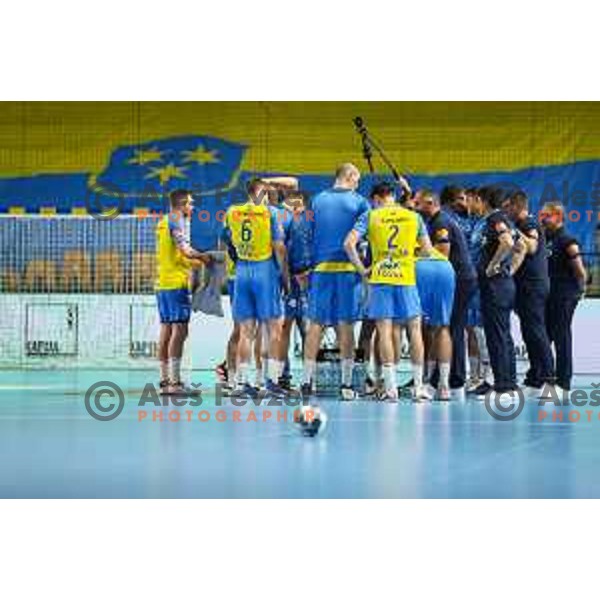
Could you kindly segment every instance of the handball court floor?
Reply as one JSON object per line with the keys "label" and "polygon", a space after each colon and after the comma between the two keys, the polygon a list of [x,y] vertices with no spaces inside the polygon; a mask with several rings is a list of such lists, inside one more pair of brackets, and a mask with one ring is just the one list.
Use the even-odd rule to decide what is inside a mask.
{"label": "handball court floor", "polygon": [[[600,409],[580,408],[580,422],[569,422],[566,408],[563,422],[540,421],[537,400],[527,400],[520,416],[512,422],[494,421],[481,401],[459,398],[446,404],[434,403],[416,405],[407,401],[393,405],[364,400],[344,404],[331,397],[319,401],[329,417],[326,429],[314,438],[303,438],[290,422],[260,421],[267,406],[235,408],[225,399],[220,421],[216,420],[215,396],[207,394],[201,407],[179,409],[193,411],[192,421],[139,421],[138,399],[146,381],[154,383],[155,373],[142,371],[103,373],[96,371],[0,371],[0,497],[7,498],[538,498],[600,498]],[[108,422],[95,421],[86,411],[83,398],[88,387],[101,379],[112,379],[124,389],[126,402],[120,417]],[[591,392],[593,379],[580,374],[575,384]],[[212,382],[212,373],[193,373],[207,388]],[[211,418],[202,423],[196,415],[205,409]],[[241,422],[233,422],[233,410],[240,410]],[[253,410],[259,422],[245,420]]]}

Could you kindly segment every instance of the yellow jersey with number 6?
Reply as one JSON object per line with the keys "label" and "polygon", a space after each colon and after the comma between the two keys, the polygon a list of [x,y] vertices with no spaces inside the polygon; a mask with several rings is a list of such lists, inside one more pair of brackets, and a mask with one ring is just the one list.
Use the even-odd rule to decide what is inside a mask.
{"label": "yellow jersey with number 6", "polygon": [[226,213],[225,224],[231,232],[231,242],[235,248],[239,260],[255,262],[269,260],[272,256],[272,214],[269,207],[250,202],[243,205],[230,207]]}
{"label": "yellow jersey with number 6", "polygon": [[404,285],[409,286],[416,285],[415,262],[415,252],[419,234],[420,224],[418,214],[395,204],[374,209],[370,212],[367,235],[372,253],[372,266],[369,282],[373,284]]}

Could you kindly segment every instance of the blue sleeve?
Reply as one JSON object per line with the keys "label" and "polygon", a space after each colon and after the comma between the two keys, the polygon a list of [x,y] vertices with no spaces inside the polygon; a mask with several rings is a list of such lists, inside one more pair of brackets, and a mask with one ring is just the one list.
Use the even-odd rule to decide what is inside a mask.
{"label": "blue sleeve", "polygon": [[362,213],[355,223],[353,229],[353,230],[358,233],[359,237],[362,238],[366,237],[368,231],[369,219],[369,211],[367,211]]}
{"label": "blue sleeve", "polygon": [[370,203],[367,199],[362,196],[361,195],[361,199],[360,214],[364,214],[366,212],[370,211],[371,207]]}
{"label": "blue sleeve", "polygon": [[283,227],[280,221],[278,211],[274,208],[270,206],[271,222],[271,233],[273,242],[279,242],[284,241],[284,232]]}

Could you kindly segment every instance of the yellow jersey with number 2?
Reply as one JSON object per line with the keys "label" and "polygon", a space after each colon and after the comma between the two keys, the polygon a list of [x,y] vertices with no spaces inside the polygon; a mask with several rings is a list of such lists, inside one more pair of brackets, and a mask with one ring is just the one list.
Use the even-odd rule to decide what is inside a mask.
{"label": "yellow jersey with number 2", "polygon": [[367,235],[372,253],[372,267],[369,279],[369,283],[376,284],[400,285],[411,286],[416,285],[415,262],[415,251],[420,233],[420,220],[418,214],[399,205],[393,204],[371,210],[369,214],[368,229]]}

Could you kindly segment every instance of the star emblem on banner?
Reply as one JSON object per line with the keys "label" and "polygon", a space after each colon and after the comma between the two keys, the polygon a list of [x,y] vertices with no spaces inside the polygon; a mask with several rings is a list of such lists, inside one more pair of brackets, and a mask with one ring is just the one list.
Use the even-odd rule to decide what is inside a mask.
{"label": "star emblem on banner", "polygon": [[218,157],[218,153],[214,150],[207,150],[204,146],[200,144],[194,150],[182,151],[183,162],[188,163],[196,163],[200,165],[219,162]]}
{"label": "star emblem on banner", "polygon": [[137,165],[143,166],[153,162],[162,162],[162,152],[155,148],[151,148],[149,149],[139,149],[134,151],[134,156],[127,163]]}
{"label": "star emblem on banner", "polygon": [[169,163],[169,164],[151,169],[150,173],[145,177],[148,179],[158,178],[162,186],[170,182],[170,180],[175,178],[180,179],[186,179],[185,169],[177,166],[173,163]]}

